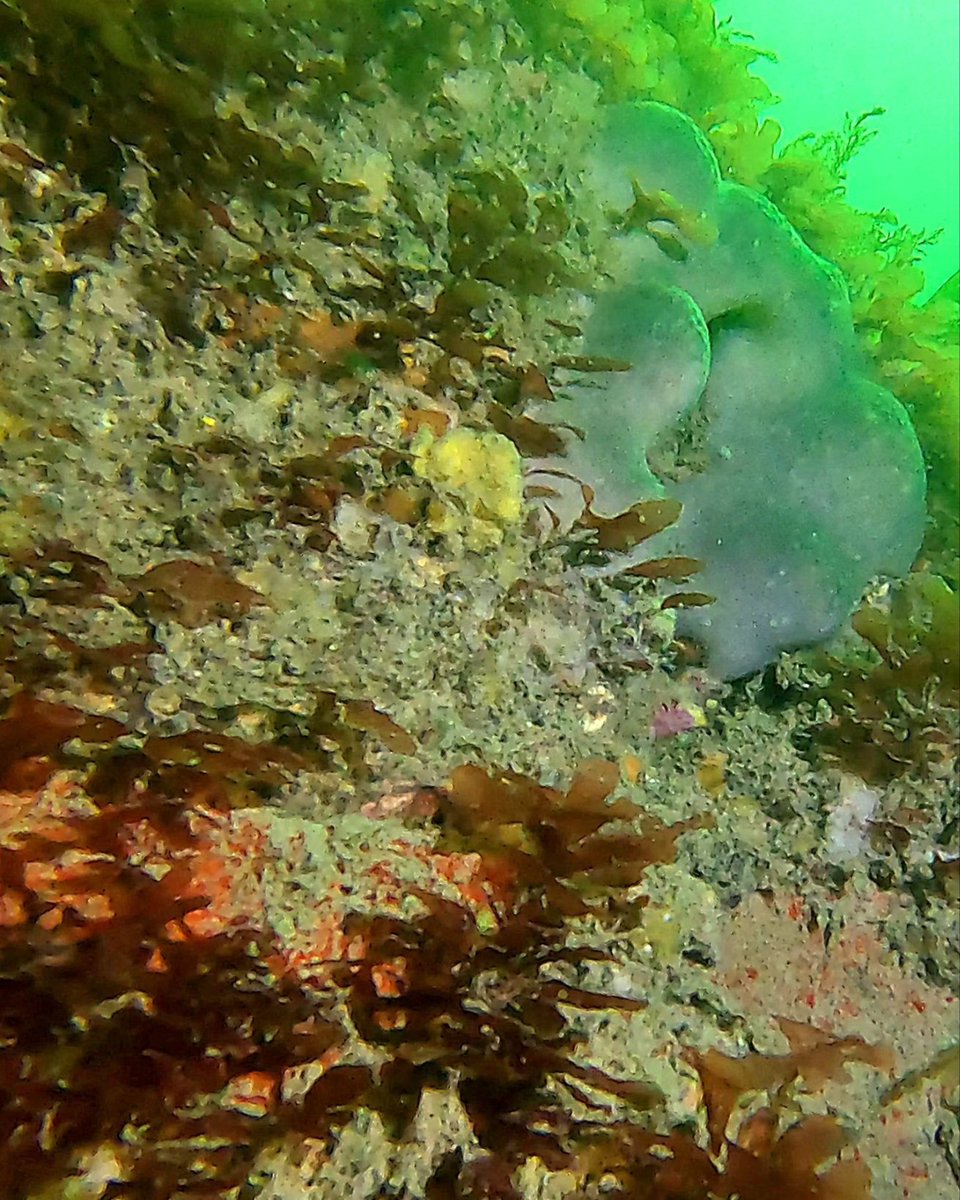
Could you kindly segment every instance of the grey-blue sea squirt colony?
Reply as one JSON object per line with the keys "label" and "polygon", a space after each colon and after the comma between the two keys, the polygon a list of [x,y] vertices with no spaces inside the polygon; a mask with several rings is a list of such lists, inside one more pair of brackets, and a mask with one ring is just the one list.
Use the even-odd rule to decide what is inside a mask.
{"label": "grey-blue sea squirt colony", "polygon": [[601,370],[572,378],[558,399],[537,412],[539,418],[571,427],[566,458],[542,466],[560,467],[593,488],[595,512],[613,516],[641,498],[666,494],[684,503],[678,524],[643,545],[644,555],[677,553],[703,561],[696,588],[715,597],[713,604],[680,612],[677,631],[704,644],[713,673],[732,679],[767,665],[783,650],[818,642],[837,630],[874,577],[906,573],[920,545],[925,519],[925,474],[918,440],[897,398],[868,379],[857,348],[845,282],[832,266],[812,252],[775,206],[749,188],[723,180],[715,157],[703,134],[680,111],[652,101],[611,109],[587,175],[615,219],[616,277],[610,289],[596,298],[584,328],[583,350]]}

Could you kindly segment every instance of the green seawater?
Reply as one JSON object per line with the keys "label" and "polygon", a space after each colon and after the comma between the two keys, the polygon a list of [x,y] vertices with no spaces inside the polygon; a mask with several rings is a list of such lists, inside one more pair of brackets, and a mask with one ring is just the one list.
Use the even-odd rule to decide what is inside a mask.
{"label": "green seawater", "polygon": [[954,0],[792,0],[718,0],[717,17],[753,37],[757,45],[776,55],[759,69],[781,101],[769,110],[789,139],[810,131],[840,129],[846,117],[879,108],[885,110],[870,123],[875,135],[850,164],[847,195],[853,205],[871,212],[889,208],[913,228],[941,234],[923,257],[929,295],[958,268],[960,250],[960,5]]}

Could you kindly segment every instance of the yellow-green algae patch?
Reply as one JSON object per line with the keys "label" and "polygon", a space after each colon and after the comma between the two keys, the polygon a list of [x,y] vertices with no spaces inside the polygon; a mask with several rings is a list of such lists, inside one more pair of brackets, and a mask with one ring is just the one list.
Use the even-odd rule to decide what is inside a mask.
{"label": "yellow-green algae patch", "polygon": [[441,500],[431,501],[427,518],[430,528],[439,533],[461,532],[466,548],[473,550],[487,550],[499,545],[506,529],[520,522],[522,511],[522,470],[520,456],[514,443],[499,433],[459,428],[437,438],[425,428],[412,445],[414,471],[457,504]]}

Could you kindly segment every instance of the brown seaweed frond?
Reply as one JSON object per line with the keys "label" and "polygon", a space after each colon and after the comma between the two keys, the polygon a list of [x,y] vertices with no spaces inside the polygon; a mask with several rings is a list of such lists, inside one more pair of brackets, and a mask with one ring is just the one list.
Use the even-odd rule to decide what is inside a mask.
{"label": "brown seaweed frond", "polygon": [[207,805],[225,810],[254,802],[259,790],[274,788],[312,760],[274,743],[252,743],[222,735],[198,731],[167,737],[130,738],[124,724],[109,718],[92,716],[72,706],[47,702],[23,691],[14,696],[0,722],[0,785],[12,791],[43,787],[60,769],[84,771],[86,785],[114,802],[121,796],[140,790],[196,803],[202,798]]}
{"label": "brown seaweed frond", "polygon": [[259,593],[234,579],[228,570],[215,564],[198,562],[188,559],[180,559],[158,564],[130,583],[128,605],[136,612],[141,606],[152,620],[174,620],[188,628],[195,628],[221,619],[236,620],[249,612],[256,606],[268,603]]}
{"label": "brown seaweed frond", "polygon": [[883,1103],[890,1104],[931,1081],[937,1082],[947,1096],[960,1092],[960,1042],[951,1045],[940,1051],[928,1062],[900,1077],[884,1094]]}
{"label": "brown seaweed frond", "polygon": [[718,1152],[726,1139],[730,1118],[743,1095],[752,1092],[767,1092],[777,1101],[788,1086],[801,1079],[808,1091],[817,1092],[829,1081],[843,1077],[848,1063],[858,1061],[889,1072],[893,1064],[893,1054],[885,1047],[874,1046],[857,1037],[832,1038],[821,1030],[781,1017],[778,1022],[790,1046],[789,1053],[781,1055],[768,1055],[752,1052],[735,1058],[710,1049],[702,1055],[690,1050],[688,1056],[701,1078],[708,1118],[708,1130],[713,1150]]}
{"label": "brown seaweed frond", "polygon": [[[828,1113],[791,1119],[787,1106],[791,1087],[802,1078],[806,1090],[817,1093],[827,1081],[841,1077],[849,1061],[861,1061],[888,1070],[892,1060],[888,1051],[851,1037],[835,1039],[812,1027],[783,1019],[780,1023],[792,1047],[788,1054],[729,1056],[714,1050],[686,1055],[700,1076],[710,1148],[701,1146],[690,1132],[679,1128],[667,1134],[654,1133],[625,1122],[594,1131],[592,1142],[582,1150],[577,1166],[589,1177],[607,1176],[616,1180],[616,1190],[605,1189],[602,1195],[619,1200],[797,1200],[870,1200],[871,1172],[858,1156],[840,1157],[850,1139],[838,1120]],[[741,1121],[737,1129],[730,1130],[731,1118],[744,1097],[755,1094],[768,1096],[768,1102]]]}
{"label": "brown seaweed frond", "polygon": [[602,517],[594,513],[591,506],[593,497],[591,490],[584,485],[585,510],[577,522],[580,526],[594,533],[593,541],[599,550],[607,552],[626,552],[675,523],[680,515],[682,507],[679,501],[670,499],[656,500],[645,500],[633,505],[624,512],[613,517]]}
{"label": "brown seaweed frond", "polygon": [[601,1192],[606,1200],[773,1200],[870,1200],[871,1173],[865,1164],[856,1158],[838,1158],[849,1139],[839,1122],[832,1116],[808,1116],[784,1127],[773,1110],[763,1108],[744,1122],[736,1140],[725,1143],[722,1156],[708,1154],[687,1131],[678,1130],[664,1136],[626,1125],[600,1133],[591,1155],[584,1154],[592,1175],[613,1177],[618,1184]]}
{"label": "brown seaweed frond", "polygon": [[[68,1178],[90,1153],[113,1155],[116,1200],[234,1196],[262,1152],[303,1138],[329,1152],[339,1129],[361,1108],[379,1113],[389,1137],[403,1139],[426,1091],[452,1090],[471,1122],[481,1152],[469,1162],[457,1151],[436,1164],[427,1192],[438,1200],[518,1200],[517,1169],[531,1157],[594,1184],[613,1177],[623,1199],[867,1200],[869,1174],[857,1161],[835,1159],[846,1139],[830,1116],[786,1123],[788,1090],[799,1080],[814,1091],[854,1060],[886,1065],[883,1053],[854,1038],[835,1039],[792,1023],[782,1023],[791,1049],[783,1056],[690,1055],[702,1080],[710,1149],[683,1130],[661,1135],[619,1114],[659,1109],[660,1094],[642,1079],[618,1079],[584,1061],[585,1034],[568,1020],[574,1010],[643,1012],[644,999],[609,995],[568,982],[571,967],[608,957],[604,951],[568,944],[570,916],[617,906],[616,896],[652,863],[670,861],[685,825],[661,826],[612,794],[618,778],[611,763],[587,762],[564,793],[515,774],[459,768],[447,789],[419,789],[409,814],[440,819],[443,839],[460,847],[425,852],[448,889],[412,888],[422,915],[411,917],[359,910],[342,918],[320,909],[341,931],[336,950],[313,954],[327,972],[304,987],[292,954],[234,894],[226,863],[261,853],[261,835],[234,807],[224,779],[296,766],[287,755],[210,738],[155,739],[138,751],[124,750],[125,730],[117,723],[21,696],[0,725],[0,996],[0,1080],[0,1192],[15,1200]],[[730,1132],[731,1117],[744,1096],[766,1092],[769,1104]],[[226,861],[209,834],[230,828]],[[365,1042],[364,1064],[351,1060],[351,1038]],[[283,1088],[293,1075],[307,1081],[299,1096]],[[585,1119],[571,1116],[569,1097],[588,1109]]]}
{"label": "brown seaweed frond", "polygon": [[[565,1090],[599,1115],[613,1099],[642,1112],[659,1104],[659,1092],[642,1080],[619,1080],[579,1060],[583,1037],[569,1023],[563,1009],[641,1011],[645,1001],[581,988],[566,982],[564,966],[608,957],[600,950],[567,947],[569,917],[604,909],[588,895],[616,892],[638,881],[649,864],[672,860],[677,838],[696,822],[667,826],[645,819],[632,802],[609,799],[619,779],[615,765],[597,760],[584,764],[565,793],[513,772],[489,773],[469,765],[455,769],[448,788],[409,792],[407,811],[439,820],[448,863],[473,872],[455,901],[420,888],[412,889],[425,911],[419,920],[357,915],[347,924],[346,937],[364,951],[336,967],[335,980],[344,992],[353,1023],[362,1038],[390,1056],[380,1069],[377,1089],[363,1100],[380,1113],[392,1137],[403,1137],[426,1090],[452,1086],[468,1116],[480,1146],[489,1156],[483,1178],[497,1178],[496,1189],[475,1194],[515,1198],[512,1172],[532,1155],[554,1170],[576,1166],[578,1142],[593,1128],[593,1120],[573,1120],[562,1097]],[[434,1178],[434,1194],[466,1197],[475,1193],[447,1162]],[[640,828],[618,832],[629,821]]]}
{"label": "brown seaweed frond", "polygon": [[266,601],[255,590],[238,582],[228,567],[217,560],[203,562],[188,558],[178,558],[158,563],[139,576],[124,579],[115,576],[103,560],[77,550],[66,542],[56,541],[9,554],[10,564],[31,598],[64,607],[96,608],[112,600],[152,620],[173,620],[192,628],[223,619],[235,621]]}
{"label": "brown seaweed frond", "polygon": [[568,1116],[557,1083],[576,1089],[578,1083],[643,1111],[659,1102],[658,1090],[644,1083],[614,1078],[576,1060],[583,1036],[574,1033],[563,1013],[563,1006],[636,1012],[644,1007],[642,1001],[605,995],[567,985],[544,972],[572,959],[599,957],[590,951],[567,952],[562,914],[553,914],[552,923],[526,903],[518,902],[493,930],[481,930],[467,906],[419,889],[415,891],[427,914],[414,923],[386,917],[358,918],[347,924],[347,937],[365,947],[362,961],[341,964],[334,978],[345,990],[352,1021],[363,1039],[389,1055],[379,1071],[378,1086],[364,1096],[364,1105],[378,1110],[392,1138],[403,1138],[426,1090],[453,1087],[468,1116],[480,1146],[512,1170],[533,1154],[555,1170],[575,1161],[567,1142],[576,1125]]}
{"label": "brown seaweed frond", "polygon": [[872,656],[853,661],[825,652],[820,662],[830,676],[822,692],[836,714],[819,739],[826,755],[869,782],[883,782],[912,770],[925,774],[948,767],[955,758],[955,731],[951,721],[960,705],[960,599],[945,578],[923,569],[914,573],[882,603],[867,603],[853,616],[854,629],[872,651]]}
{"label": "brown seaweed frond", "polygon": [[[562,1098],[565,1089],[599,1111],[611,1098],[641,1112],[659,1103],[658,1091],[641,1081],[619,1080],[578,1060],[583,1037],[568,1024],[565,1009],[642,1011],[643,1000],[609,996],[564,982],[563,967],[606,955],[565,946],[573,889],[538,887],[550,862],[568,879],[600,867],[591,839],[633,806],[604,806],[615,780],[609,769],[589,765],[569,790],[570,811],[564,819],[563,795],[521,779],[460,782],[466,827],[485,827],[487,840],[501,839],[499,852],[438,855],[452,881],[472,870],[477,878],[456,900],[415,888],[424,916],[414,920],[358,913],[346,919],[341,942],[351,950],[326,961],[331,972],[308,992],[262,919],[236,906],[224,864],[207,837],[229,817],[234,798],[223,785],[228,776],[296,766],[288,754],[199,735],[149,740],[140,750],[123,752],[123,726],[23,695],[0,723],[0,777],[7,799],[0,828],[0,989],[4,997],[0,1075],[8,1084],[0,1110],[0,1191],[14,1200],[68,1176],[90,1152],[114,1155],[117,1197],[227,1196],[243,1182],[260,1152],[292,1135],[325,1145],[360,1106],[379,1112],[391,1136],[403,1137],[426,1089],[454,1088],[490,1161],[464,1167],[463,1180],[498,1180],[495,1195],[514,1197],[511,1175],[532,1154],[554,1168],[574,1164],[577,1133],[592,1124],[571,1119]],[[529,848],[512,855],[504,835],[501,787],[526,793],[527,824],[547,857],[535,872]],[[606,839],[605,866],[638,855],[646,864],[671,854],[678,831],[655,830],[635,839]],[[349,1044],[345,1025],[331,1016],[338,994],[350,1013],[353,1030],[382,1057],[378,1068],[338,1060]],[[232,854],[260,853],[257,832],[242,825]],[[282,1081],[304,1071],[310,1086],[296,1099],[285,1097]],[[572,842],[571,858],[550,849],[561,827]],[[478,887],[490,904],[476,908]]]}
{"label": "brown seaweed frond", "polygon": [[[292,1128],[309,1126],[311,1136],[323,1138],[349,1115],[343,1099],[369,1081],[344,1077],[331,1058],[343,1040],[342,1028],[318,1015],[315,996],[270,969],[273,939],[253,926],[231,928],[209,911],[216,879],[206,874],[206,829],[216,827],[217,781],[211,778],[200,810],[183,799],[162,767],[122,779],[107,759],[83,772],[59,767],[67,740],[83,738],[110,747],[117,725],[58,706],[23,702],[0,725],[0,769],[4,793],[0,823],[0,1195],[17,1200],[80,1173],[85,1154],[111,1156],[115,1197],[227,1196],[246,1181],[257,1154]],[[284,1071],[327,1062],[322,1106],[310,1092],[294,1113],[279,1090]]]}
{"label": "brown seaweed frond", "polygon": [[[526,887],[536,886],[558,904],[561,890],[576,909],[577,903],[570,882],[595,888],[626,888],[639,882],[646,868],[654,862],[673,862],[678,836],[708,823],[705,817],[666,826],[652,818],[630,800],[610,798],[619,781],[619,767],[608,761],[594,758],[581,765],[566,792],[543,785],[528,777],[512,772],[488,773],[470,764],[453,770],[449,788],[439,796],[439,814],[445,829],[460,836],[466,844],[505,859]],[[617,822],[622,827],[616,832],[607,827]]]}
{"label": "brown seaweed frond", "polygon": [[[637,563],[632,561],[612,571],[617,555],[629,554],[644,542],[675,523],[681,514],[682,505],[675,499],[642,500],[614,517],[599,516],[593,509],[594,495],[590,487],[577,480],[583,497],[583,508],[567,537],[566,557],[572,565],[606,568],[613,584],[622,591],[662,582],[685,583],[702,568],[702,563],[697,559],[681,555],[661,556]],[[715,599],[712,595],[697,591],[680,591],[666,596],[660,606],[665,609],[708,605]],[[556,494],[547,484],[536,490],[548,500]],[[568,479],[575,478],[560,469],[542,473]]]}

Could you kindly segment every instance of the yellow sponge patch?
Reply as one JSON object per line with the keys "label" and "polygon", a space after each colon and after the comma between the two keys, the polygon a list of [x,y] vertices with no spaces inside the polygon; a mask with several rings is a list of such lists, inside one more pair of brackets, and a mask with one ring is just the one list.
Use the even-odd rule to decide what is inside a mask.
{"label": "yellow sponge patch", "polygon": [[413,445],[415,473],[432,484],[440,498],[430,506],[428,521],[438,533],[460,532],[468,549],[483,550],[500,544],[505,528],[519,521],[522,511],[522,467],[519,453],[513,443],[501,434],[458,428],[438,438],[428,429],[422,430]]}

